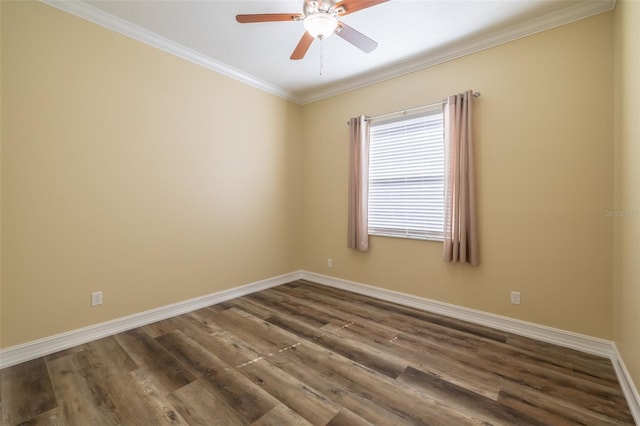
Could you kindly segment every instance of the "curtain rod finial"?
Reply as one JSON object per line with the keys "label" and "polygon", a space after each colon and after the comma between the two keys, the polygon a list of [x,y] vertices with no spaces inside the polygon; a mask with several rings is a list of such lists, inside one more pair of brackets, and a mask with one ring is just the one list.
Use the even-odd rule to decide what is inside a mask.
{"label": "curtain rod finial", "polygon": [[476,91],[476,92],[473,93],[473,97],[476,98],[480,97],[481,95],[481,93]]}

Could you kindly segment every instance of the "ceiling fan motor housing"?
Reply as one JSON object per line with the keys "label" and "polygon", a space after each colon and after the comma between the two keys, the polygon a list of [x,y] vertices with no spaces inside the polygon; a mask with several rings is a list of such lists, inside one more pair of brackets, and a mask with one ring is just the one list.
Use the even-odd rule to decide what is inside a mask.
{"label": "ceiling fan motor housing", "polygon": [[336,7],[334,1],[309,1],[305,0],[304,3],[303,9],[305,17],[321,12],[328,14],[334,17],[343,12],[344,12],[344,7],[341,5]]}

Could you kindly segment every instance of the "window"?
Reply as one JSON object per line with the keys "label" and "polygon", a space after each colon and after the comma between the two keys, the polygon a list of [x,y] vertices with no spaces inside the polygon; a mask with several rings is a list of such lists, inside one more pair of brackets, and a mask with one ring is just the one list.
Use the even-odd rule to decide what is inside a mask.
{"label": "window", "polygon": [[444,128],[442,107],[428,112],[398,118],[372,122],[370,127],[369,192],[368,206],[369,210],[369,234],[439,241],[443,241],[444,213],[444,153],[443,148]]}

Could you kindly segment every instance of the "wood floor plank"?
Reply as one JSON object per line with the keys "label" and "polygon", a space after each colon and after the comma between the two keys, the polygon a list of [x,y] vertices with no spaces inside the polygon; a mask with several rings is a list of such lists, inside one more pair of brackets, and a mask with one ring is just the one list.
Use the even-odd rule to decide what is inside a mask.
{"label": "wood floor plank", "polygon": [[381,326],[385,326],[395,330],[405,335],[409,335],[416,340],[420,340],[433,346],[437,346],[445,350],[461,354],[465,356],[474,355],[483,347],[495,343],[493,340],[487,340],[481,337],[458,330],[448,328],[439,324],[434,324],[410,317],[392,314],[380,322]]}
{"label": "wood floor plank", "polygon": [[[415,343],[428,345],[430,352],[438,352],[440,356],[445,353],[463,363],[467,365],[480,364],[483,370],[501,376],[508,376],[515,380],[525,380],[529,377],[532,386],[541,386],[541,379],[546,377],[558,384],[599,394],[604,393],[607,400],[624,400],[623,396],[619,388],[611,388],[612,382],[602,379],[592,380],[589,374],[581,374],[574,369],[555,363],[547,361],[545,357],[511,348],[502,342],[487,341],[481,343],[459,336],[446,334],[438,334],[437,330],[423,327],[419,328],[417,324],[404,324],[401,320],[390,317],[385,320],[386,324],[394,324],[399,328],[410,333],[412,339],[421,337],[421,342]],[[524,374],[517,374],[513,371],[505,372],[505,368],[513,369],[512,364],[523,367],[518,369]],[[464,351],[460,349],[470,345],[475,345],[478,349],[474,351]],[[469,358],[469,352],[475,352],[479,354],[481,359]],[[519,362],[513,363],[516,358]]]}
{"label": "wood floor plank", "polygon": [[44,357],[45,361],[52,361],[58,358],[65,356],[83,351],[84,349],[83,345],[79,345],[68,349],[56,352],[52,354],[47,355]]}
{"label": "wood floor plank", "polygon": [[[514,363],[505,363],[504,360],[484,358],[478,365],[482,370],[498,376],[504,380],[503,387],[509,382],[537,390],[550,397],[566,399],[580,404],[590,400],[593,405],[589,409],[597,413],[616,418],[621,405],[626,404],[623,396],[614,389],[608,388],[597,383],[591,382],[556,371],[542,368]],[[473,357],[463,361],[471,367],[474,362]]]}
{"label": "wood floor plank", "polygon": [[[510,382],[536,389],[552,397],[562,397],[574,401],[583,401],[587,399],[595,402],[602,401],[608,403],[597,406],[608,416],[614,415],[619,408],[619,404],[625,404],[624,398],[617,391],[604,387],[597,383],[590,383],[578,378],[573,378],[565,374],[551,370],[544,370],[537,367],[510,363],[499,359],[494,360],[484,359],[478,364],[476,357],[469,357],[426,344],[426,350],[420,350],[426,362],[420,364],[419,368],[423,368],[458,385],[472,389],[493,399],[498,397],[481,389],[474,389],[478,382],[482,386],[493,383],[494,392],[498,391]],[[400,346],[405,346],[405,357],[410,358],[410,354],[417,348],[423,348],[424,341],[416,342],[405,336],[400,336],[396,343]],[[407,347],[406,339],[410,339],[411,344]],[[453,355],[452,359],[447,359],[447,354]],[[414,357],[414,362],[419,363]]]}
{"label": "wood floor plank", "polygon": [[407,362],[388,352],[381,352],[378,347],[370,345],[364,344],[360,341],[352,339],[346,339],[339,335],[339,331],[346,329],[351,324],[344,324],[340,326],[335,326],[331,325],[319,330],[310,327],[291,318],[287,318],[272,316],[266,320],[302,338],[311,340],[315,343],[342,355],[349,359],[360,363],[372,369],[390,377],[395,378],[406,368]]}
{"label": "wood floor plank", "polygon": [[188,384],[195,380],[195,376],[188,371],[170,354],[158,343],[141,330],[136,329],[123,333],[121,333],[115,336],[116,341],[126,350],[128,354],[135,362],[139,366],[145,370],[163,394],[167,394]]}
{"label": "wood floor plank", "polygon": [[[323,312],[327,315],[335,316],[339,318],[341,322],[353,321],[357,318],[361,318],[375,321],[379,321],[387,316],[390,313],[380,309],[375,309],[371,306],[354,300],[350,297],[344,297],[345,293],[336,297],[336,294],[332,293],[333,289],[329,289],[329,291],[320,290],[314,287],[301,286],[291,291],[287,292],[287,298],[283,299],[286,304],[293,300],[304,305],[309,305],[318,310]],[[273,292],[284,292],[284,289],[272,288]]]}
{"label": "wood floor plank", "polygon": [[0,370],[0,422],[4,425],[162,425],[259,425],[312,424],[321,426],[394,425],[604,425],[633,425],[633,420],[610,360],[444,316],[305,281],[297,281],[241,297]]}
{"label": "wood floor plank", "polygon": [[[606,393],[605,399],[610,402],[620,396],[617,392],[612,394],[607,392],[608,389],[604,388],[599,390]],[[539,374],[544,374],[545,369],[534,364],[530,364],[527,369],[533,369],[539,372]],[[407,330],[405,323],[411,324],[412,321],[408,321],[405,317],[404,321],[398,320],[396,322],[396,326],[400,321],[401,325],[398,327]],[[412,332],[412,337],[421,334],[424,330],[418,330],[415,327],[407,329]],[[438,342],[447,341],[447,339],[443,340],[441,335],[435,340],[431,334],[427,340],[431,342]],[[455,352],[455,348],[450,345],[444,348],[447,354],[451,354]],[[463,337],[454,335],[457,339],[448,339],[457,343],[466,339]],[[588,383],[581,383],[578,379],[578,385],[589,388],[594,388]],[[470,369],[474,367],[470,365],[473,360],[469,362],[467,353],[461,355],[466,359]],[[341,332],[342,334],[353,333],[353,330],[349,329],[345,329]],[[484,347],[489,347],[491,343],[504,345],[500,342],[495,342],[489,341]],[[562,379],[562,375],[556,375],[555,380],[561,383]],[[356,340],[362,337],[355,334],[350,337]],[[424,324],[424,321],[414,321],[420,324]],[[505,360],[503,360],[499,364],[501,368]],[[383,321],[389,323],[388,318]],[[453,330],[454,334],[458,330]],[[466,373],[461,376],[466,377]],[[404,356],[406,357],[406,352],[404,352]],[[474,344],[473,342],[466,345]],[[495,369],[490,372],[495,372]],[[446,354],[439,354],[444,356]],[[482,383],[486,383],[483,380]]]}
{"label": "wood floor plank", "polygon": [[503,424],[543,426],[545,423],[534,417],[510,407],[444,380],[434,375],[426,373],[412,367],[408,367],[399,377],[399,381],[406,384],[415,389],[421,389],[441,401],[451,404],[458,412],[465,412],[470,416],[477,416],[484,422],[492,424]]}
{"label": "wood floor plank", "polygon": [[251,314],[263,320],[272,315],[272,310],[266,308],[260,304],[247,297],[235,299],[228,304],[231,306],[237,308]]}
{"label": "wood floor plank", "polygon": [[68,425],[77,425],[82,426],[91,424],[110,425],[122,425],[122,420],[113,402],[109,393],[104,384],[94,373],[84,351],[67,356],[62,357],[47,363],[55,393],[60,403],[59,413],[62,419],[62,423]]}
{"label": "wood floor plank", "polygon": [[503,383],[502,378],[471,363],[462,361],[459,357],[452,357],[450,353],[435,346],[425,346],[424,341],[407,335],[399,334],[395,340],[383,343],[391,352],[400,352],[409,365],[439,377],[491,399],[497,399],[500,390]]}
{"label": "wood floor plank", "polygon": [[[327,304],[309,300],[302,299],[297,296],[289,296],[285,302],[271,303],[267,300],[261,300],[260,303],[264,303],[263,308],[269,310],[272,314],[271,318],[276,317],[296,320],[312,328],[322,328],[320,329],[332,328],[350,323],[371,323],[380,324],[380,317],[373,315],[369,310],[360,310],[360,315],[354,315],[353,312],[359,310],[350,306],[348,312],[345,310],[337,310],[336,304]],[[388,334],[393,334],[395,330],[382,326],[378,326],[368,330],[367,334],[384,339]],[[305,312],[304,316],[290,313],[292,312]],[[259,295],[251,295],[257,299]]]}
{"label": "wood floor plank", "polygon": [[198,376],[200,380],[212,394],[230,406],[244,421],[251,423],[257,420],[279,403],[277,399],[263,390],[257,385],[233,369],[233,367],[227,364],[180,331],[176,331],[159,337],[158,341],[187,368],[194,374]]}
{"label": "wood floor plank", "polygon": [[[589,419],[593,422],[605,424],[612,422],[616,424],[633,424],[630,412],[627,405],[623,406],[619,405],[616,409],[612,409],[607,401],[595,399],[593,400],[588,397],[576,400],[564,397],[560,398],[556,396],[546,393],[544,389],[536,389],[522,383],[510,382],[504,386],[504,388],[499,398],[508,394],[518,396],[524,398],[528,401],[535,402],[536,407],[540,407],[552,412],[561,412],[568,415],[570,414],[577,418]],[[609,410],[602,410],[601,405],[608,405]]]}
{"label": "wood floor plank", "polygon": [[308,426],[313,425],[297,414],[285,405],[279,404],[259,419],[252,424],[252,426],[273,426],[292,425]]}
{"label": "wood floor plank", "polygon": [[20,426],[65,426],[65,424],[62,417],[59,413],[59,408],[55,408],[35,417],[30,419],[24,422],[19,423]]}
{"label": "wood floor plank", "polygon": [[[619,405],[624,405],[624,401],[619,401],[617,390],[613,391],[603,390],[604,395],[601,395],[603,401],[607,401],[604,407],[600,406],[598,407],[605,412],[612,404],[618,408],[611,409],[614,411],[620,411],[624,412],[625,410],[618,407],[618,403],[622,403]],[[472,330],[471,335],[475,335],[486,339],[489,336],[487,343],[504,343],[502,336],[491,336],[491,332],[489,335],[483,330],[479,333],[474,330],[475,327],[455,325],[452,330],[462,331],[466,333]],[[518,336],[519,341],[521,346],[526,348],[530,342],[531,347],[535,347],[535,342],[532,342]],[[562,348],[558,348],[551,345],[555,350],[563,354],[568,354],[572,355],[576,352]],[[434,321],[425,321],[428,317],[428,315],[418,315],[417,317],[423,324],[432,324]],[[603,358],[593,357],[591,360],[597,365],[599,365],[603,362]],[[576,387],[581,386],[594,387],[590,384],[586,383],[581,383],[578,379],[578,383],[573,386]],[[449,320],[444,321],[436,321],[434,322],[439,325],[447,324],[450,328]],[[624,422],[627,417],[627,413],[619,418]],[[404,313],[406,309],[402,308],[399,311]],[[608,411],[609,415],[613,415],[612,411]],[[417,316],[414,315],[409,315],[409,318]],[[612,372],[611,367],[607,371]],[[571,385],[570,388],[569,392],[571,392]],[[562,389],[565,391],[566,387]],[[383,320],[384,323],[387,320]],[[530,376],[534,378],[534,375]],[[331,289],[327,291],[332,291]]]}
{"label": "wood floor plank", "polygon": [[398,385],[396,381],[316,345],[306,344],[281,354],[269,362],[280,363],[279,367],[303,381],[309,381],[308,373],[313,373],[313,381],[322,393],[331,397],[358,415],[373,423],[388,424],[477,424],[475,420],[456,413],[443,404],[427,396]]}
{"label": "wood floor plank", "polygon": [[147,376],[143,369],[139,369],[129,372],[104,364],[94,368],[101,371],[99,376],[104,377],[104,383],[122,419],[124,424],[139,425],[188,425],[171,405],[162,393]]}
{"label": "wood floor plank", "polygon": [[139,368],[129,355],[112,336],[83,345],[85,354],[93,374],[103,383],[110,395],[112,400],[125,424],[159,424],[182,425],[186,424],[164,397],[163,393],[156,387],[143,370]]}
{"label": "wood floor plank", "polygon": [[117,371],[130,372],[139,368],[139,367],[130,356],[122,347],[113,336],[104,338],[87,343],[81,346],[82,350],[87,353],[87,358],[91,361],[94,367],[98,371],[104,371],[98,367],[108,365],[110,370]]}
{"label": "wood floor plank", "polygon": [[[315,363],[311,360],[305,360],[302,364],[299,360],[305,357],[298,352],[305,352],[304,346],[299,349],[295,348],[270,358],[268,362],[280,369],[285,373],[296,378],[302,382],[313,384],[316,390],[336,403],[341,405],[351,412],[355,412],[364,418],[370,419],[373,423],[384,424],[403,424],[402,418],[395,414],[375,404],[358,394],[349,392],[346,386],[332,378],[332,373],[328,375],[322,371],[315,370]],[[327,354],[328,361],[333,362],[331,354]]]}
{"label": "wood floor plank", "polygon": [[377,347],[372,346],[360,341],[343,337],[333,333],[328,333],[320,336],[316,341],[317,344],[338,353],[347,358],[391,378],[395,378],[408,366],[407,361]]}
{"label": "wood floor plank", "polygon": [[299,382],[294,378],[285,374],[267,362],[260,362],[262,357],[229,332],[218,332],[211,334],[206,334],[199,330],[186,329],[182,331],[197,342],[204,348],[234,368],[239,372],[309,421],[315,424],[325,424],[340,410],[340,406],[334,404],[328,399],[312,388],[310,384]]}
{"label": "wood floor plank", "polygon": [[[223,328],[211,321],[203,321],[196,315],[198,311],[197,312],[193,315],[189,313],[172,318],[171,317],[171,321],[176,324],[176,329],[182,331],[186,329],[194,329],[199,331],[203,333],[211,333],[219,331],[224,331],[224,328]],[[213,312],[212,310],[206,309],[205,312]]]}
{"label": "wood floor plank", "polygon": [[482,367],[512,381],[532,388],[543,389],[546,394],[553,396],[561,395],[575,401],[587,399],[597,402],[605,403],[610,409],[602,408],[610,415],[626,403],[621,390],[610,386],[604,385],[596,381],[591,381],[575,375],[570,372],[562,371],[533,363],[525,362],[515,363],[511,362],[507,363],[505,358],[497,357],[481,357]]}
{"label": "wood floor plank", "polygon": [[234,306],[230,305],[224,309],[211,309],[220,305],[213,306],[201,309],[186,314],[193,319],[203,324],[208,327],[209,332],[223,331],[225,329],[216,324],[216,321],[219,313],[223,312],[233,307]]}
{"label": "wood floor plank", "polygon": [[303,382],[274,366],[267,359],[239,367],[237,371],[259,386],[291,409],[310,423],[323,425],[330,421],[340,410],[341,406],[337,404],[313,387],[313,383]]}
{"label": "wood floor plank", "polygon": [[216,325],[214,321],[218,313],[214,311],[203,312],[203,309],[183,315],[185,320],[180,327],[180,331],[195,341],[201,346],[231,366],[240,364],[260,357],[261,353],[251,347],[243,340],[232,333]]}
{"label": "wood floor plank", "polygon": [[[148,377],[143,369],[139,369],[127,374],[114,374],[112,379],[108,382],[112,395],[116,394],[119,396],[113,398],[115,403],[118,407],[126,424],[181,425],[187,425],[186,421],[179,415],[169,401]],[[129,390],[123,392],[124,388]]]}
{"label": "wood floor plank", "polygon": [[[361,301],[370,301],[374,299],[356,295],[355,298],[360,298],[361,302],[345,301],[345,294],[350,294],[340,290],[330,288],[322,290],[329,294],[336,293],[341,296],[334,304],[329,296],[320,296],[314,292],[307,297],[313,298],[315,308],[327,310],[333,312],[340,312],[344,320],[374,326],[368,327],[367,334],[383,339],[399,330],[406,330],[412,333],[428,331],[428,339],[438,339],[445,342],[452,349],[456,349],[466,354],[471,351],[476,351],[479,344],[487,341],[484,337],[487,333],[484,327],[481,332],[468,333],[468,330],[476,326],[466,323],[462,325],[458,324],[455,329],[431,322],[425,322],[423,318],[415,318],[404,314],[384,312],[378,307]],[[359,311],[359,315],[350,315],[355,310]],[[504,340],[505,336],[501,334],[498,340]],[[288,298],[285,303],[292,303]],[[318,303],[318,298],[324,302]],[[318,308],[319,304],[324,308]],[[298,292],[302,291],[299,287]]]}
{"label": "wood floor plank", "polygon": [[201,381],[196,381],[175,391],[167,396],[168,401],[172,404],[189,425],[227,426],[242,425],[246,425],[247,422],[242,419],[227,403],[212,394]]}
{"label": "wood floor plank", "polygon": [[[539,348],[537,352],[513,347],[507,343],[505,344],[487,344],[479,347],[477,353],[480,361],[485,358],[498,360],[502,362],[508,361],[514,363],[525,366],[528,368],[548,370],[567,375],[586,381],[596,383],[611,389],[616,389],[617,394],[622,394],[615,376],[610,376],[606,369],[600,366],[595,368],[584,363],[574,362],[562,357],[551,357]],[[608,370],[613,371],[613,367],[610,363]]]}
{"label": "wood floor plank", "polygon": [[177,328],[175,324],[168,320],[162,320],[157,322],[153,323],[140,327],[140,330],[145,333],[150,337],[153,338],[175,331]]}
{"label": "wood floor plank", "polygon": [[509,335],[507,342],[510,348],[530,354],[534,354],[550,363],[555,363],[576,370],[583,372],[586,376],[590,376],[604,379],[617,384],[617,377],[609,359],[603,357],[590,354],[532,339],[523,336]]}
{"label": "wood floor plank", "polygon": [[343,407],[340,412],[336,414],[326,426],[372,426],[374,424],[357,415],[351,411]]}
{"label": "wood floor plank", "polygon": [[215,324],[221,328],[233,334],[244,341],[247,345],[251,347],[259,354],[264,355],[276,352],[281,349],[297,343],[298,339],[296,336],[286,333],[269,323],[236,308],[231,308],[217,314],[215,318]]}
{"label": "wood floor plank", "polygon": [[594,418],[592,415],[555,403],[553,399],[547,398],[538,392],[520,389],[518,392],[514,389],[513,393],[507,390],[502,390],[497,401],[504,405],[515,409],[519,411],[538,418],[547,425],[596,425],[600,426],[625,424],[606,418]]}
{"label": "wood floor plank", "polygon": [[[266,310],[271,312],[275,311],[279,313],[299,320],[313,327],[319,328],[329,324],[341,324],[350,321],[346,318],[335,314],[335,312],[324,312],[317,309],[317,305],[306,301],[289,297],[285,298],[283,294],[273,291],[249,295],[247,299]],[[274,298],[274,294],[279,296]]]}
{"label": "wood floor plank", "polygon": [[43,358],[38,358],[1,371],[0,391],[2,395],[2,424],[12,425],[29,420],[57,407],[57,403],[52,384]]}
{"label": "wood floor plank", "polygon": [[346,339],[331,331],[348,328],[351,323],[335,325],[329,323],[318,330],[317,326],[323,323],[310,324],[307,319],[291,315],[281,316],[271,315],[266,321],[292,333],[300,338],[309,339],[320,345],[339,353],[348,358],[363,364],[381,373],[393,378],[397,377],[408,365],[404,361],[387,352],[382,354],[375,346],[363,345],[356,340]]}
{"label": "wood floor plank", "polygon": [[197,319],[197,314],[214,313],[211,309],[206,308],[190,313],[170,318],[141,327],[141,330],[145,332],[150,337],[155,338],[160,336],[177,330],[181,330],[187,327],[197,327],[207,332],[211,332],[217,329],[214,324]]}
{"label": "wood floor plank", "polygon": [[195,341],[210,352],[231,366],[237,366],[261,358],[262,354],[236,336],[232,333],[227,331],[221,331],[210,334],[204,334],[199,331],[187,328],[182,332]]}
{"label": "wood floor plank", "polygon": [[[618,399],[617,398],[616,394],[614,391],[613,395],[610,393],[604,395],[604,400],[605,400],[610,404],[612,400]],[[499,337],[501,338],[491,338],[487,340],[487,342],[492,343],[502,343],[503,338]],[[453,332],[456,332],[460,330],[462,330],[466,332],[469,328],[470,327],[464,327],[456,326],[456,327]],[[474,367],[472,365],[472,360],[468,360],[470,372]],[[447,354],[442,352],[438,358],[445,359]],[[481,337],[485,338],[486,334],[486,333],[482,332],[484,333],[480,333],[480,337]],[[425,323],[423,318],[418,319],[421,323]],[[487,383],[483,380],[484,381],[477,381],[477,380],[474,382],[479,383]],[[452,348],[446,348],[448,349],[447,353],[451,353],[450,350]],[[474,332],[475,333],[471,334],[476,336],[479,334]],[[438,324],[439,325],[443,323],[441,320]],[[404,352],[404,353],[406,357],[406,352]],[[430,326],[432,325],[429,322]],[[607,407],[605,404],[605,408]],[[385,322],[386,320],[382,321]],[[414,317],[413,314],[412,317]],[[465,376],[467,375],[462,375]],[[465,383],[460,383],[463,384]]]}
{"label": "wood floor plank", "polygon": [[[275,313],[267,318],[266,321],[292,334],[296,335],[299,340],[306,340],[315,341],[320,338],[321,334],[322,335],[328,332],[325,329],[312,326],[305,322],[301,321],[297,318],[286,316],[282,316]],[[336,327],[333,323],[331,327]]]}
{"label": "wood floor plank", "polygon": [[[335,334],[348,337],[350,341],[353,341],[359,348],[370,347],[374,347],[378,353],[381,349],[386,353],[381,358],[386,364],[389,359],[394,359],[397,348],[391,345],[386,348],[382,347],[379,343],[386,341],[392,341],[398,334],[398,330],[396,330],[382,326],[378,323],[360,317],[354,319],[360,322],[333,332]],[[317,340],[316,331],[309,327],[305,328],[305,325],[290,319],[289,317],[281,318],[277,316],[272,316],[268,321],[306,338],[316,337],[313,341]],[[486,394],[491,395],[497,399],[498,386],[492,386],[491,389],[485,389]],[[325,344],[324,346],[343,354],[348,353],[334,344]],[[406,363],[399,363],[396,371],[391,370],[390,376],[395,377],[406,365]],[[484,387],[487,383],[486,376],[482,380],[478,380]],[[474,376],[475,368],[472,367],[470,377]],[[455,341],[457,340],[447,337],[446,342]],[[444,370],[451,370],[449,362],[447,366]],[[464,349],[468,349],[473,343],[464,346]],[[365,364],[375,369],[375,366],[365,362]],[[468,377],[468,374],[462,374],[461,377]],[[418,358],[424,359],[423,355],[418,355]],[[467,350],[464,355],[467,356],[468,352]],[[452,348],[448,345],[447,350]]]}
{"label": "wood floor plank", "polygon": [[[394,303],[355,294],[355,295],[348,297],[351,301],[357,300],[371,308],[375,308],[381,312],[386,316],[392,313],[403,315],[405,317],[418,319],[430,324],[437,324],[452,329],[457,330],[486,339],[505,342],[508,334],[488,327],[475,324],[440,315],[434,314],[421,310],[400,305]],[[326,294],[332,294],[339,299],[344,297],[350,293],[334,288],[314,284],[314,289],[319,292]]]}

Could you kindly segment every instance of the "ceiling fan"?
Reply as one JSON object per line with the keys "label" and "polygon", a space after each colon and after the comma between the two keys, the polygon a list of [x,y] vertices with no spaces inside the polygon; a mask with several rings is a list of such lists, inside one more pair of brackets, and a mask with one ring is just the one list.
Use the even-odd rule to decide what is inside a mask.
{"label": "ceiling fan", "polygon": [[304,0],[303,13],[252,14],[245,14],[235,15],[238,23],[253,23],[283,21],[303,21],[306,30],[289,59],[298,60],[303,58],[311,45],[314,39],[323,40],[334,33],[345,40],[366,53],[370,53],[377,47],[378,43],[344,23],[337,18],[388,1],[386,0]]}

